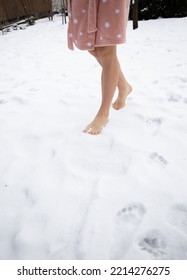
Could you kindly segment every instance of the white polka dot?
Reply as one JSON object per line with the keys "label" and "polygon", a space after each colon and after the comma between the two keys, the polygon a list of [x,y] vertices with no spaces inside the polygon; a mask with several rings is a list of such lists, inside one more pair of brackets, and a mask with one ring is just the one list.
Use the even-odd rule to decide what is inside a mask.
{"label": "white polka dot", "polygon": [[105,28],[109,28],[110,27],[110,23],[109,22],[105,22],[104,24]]}
{"label": "white polka dot", "polygon": [[91,42],[87,42],[87,46],[91,47],[92,45],[92,43]]}
{"label": "white polka dot", "polygon": [[109,0],[102,0],[103,3],[105,3]]}
{"label": "white polka dot", "polygon": [[72,33],[69,33],[69,37],[72,38],[73,37]]}
{"label": "white polka dot", "polygon": [[115,9],[115,13],[118,14],[120,13],[120,9]]}
{"label": "white polka dot", "polygon": [[121,34],[117,34],[117,38],[121,38],[123,36]]}
{"label": "white polka dot", "polygon": [[100,38],[101,42],[103,39],[103,37],[101,35]]}
{"label": "white polka dot", "polygon": [[78,20],[76,18],[74,19],[73,20],[74,24],[78,24]]}
{"label": "white polka dot", "polygon": [[83,8],[82,13],[86,13],[86,10],[84,9]]}
{"label": "white polka dot", "polygon": [[82,36],[83,36],[83,32],[80,32],[79,35]]}

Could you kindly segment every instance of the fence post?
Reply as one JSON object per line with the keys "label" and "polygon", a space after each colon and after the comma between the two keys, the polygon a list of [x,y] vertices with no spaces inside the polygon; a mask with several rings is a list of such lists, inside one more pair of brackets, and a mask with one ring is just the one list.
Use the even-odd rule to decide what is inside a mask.
{"label": "fence post", "polygon": [[132,7],[133,21],[133,29],[139,28],[138,27],[138,10],[139,0],[132,0]]}
{"label": "fence post", "polygon": [[64,24],[65,23],[66,25],[66,16],[67,4],[66,0],[61,0],[61,5],[62,19],[62,24]]}

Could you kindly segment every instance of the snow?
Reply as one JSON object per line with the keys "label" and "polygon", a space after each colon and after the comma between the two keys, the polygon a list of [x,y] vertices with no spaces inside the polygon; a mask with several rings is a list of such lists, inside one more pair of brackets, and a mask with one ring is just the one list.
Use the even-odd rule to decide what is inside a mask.
{"label": "snow", "polygon": [[186,55],[187,37],[185,30],[187,18],[160,19],[139,22],[139,29],[132,30],[132,22],[128,22],[127,43],[118,47],[118,52],[121,65],[129,82],[133,85],[133,92],[127,101],[126,107],[120,111],[111,110],[110,121],[100,136],[93,136],[81,132],[96,114],[100,101],[100,68],[91,56],[86,52],[77,50],[73,52],[68,50],[66,39],[67,26],[61,24],[61,17],[55,16],[53,22],[44,19],[37,21],[35,25],[24,30],[13,31],[5,35],[0,35],[0,208],[0,259],[187,259],[187,178],[186,174],[187,138],[187,59]]}

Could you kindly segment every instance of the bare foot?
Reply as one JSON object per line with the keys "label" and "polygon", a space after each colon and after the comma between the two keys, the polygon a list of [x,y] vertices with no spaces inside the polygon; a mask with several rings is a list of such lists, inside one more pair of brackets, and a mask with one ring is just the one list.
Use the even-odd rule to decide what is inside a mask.
{"label": "bare foot", "polygon": [[100,134],[103,128],[104,127],[105,127],[109,120],[108,121],[108,117],[98,116],[96,116],[94,120],[83,130],[83,132],[88,133],[92,135],[96,135]]}
{"label": "bare foot", "polygon": [[119,92],[118,96],[116,100],[112,105],[113,108],[117,110],[119,110],[125,106],[126,99],[129,94],[131,93],[132,89],[131,85],[129,84],[127,84],[125,88],[123,90],[119,91]]}

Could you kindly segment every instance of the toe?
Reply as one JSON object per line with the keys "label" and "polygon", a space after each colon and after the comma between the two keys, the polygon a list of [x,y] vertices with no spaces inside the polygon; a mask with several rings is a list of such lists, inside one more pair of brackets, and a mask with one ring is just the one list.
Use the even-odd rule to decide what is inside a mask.
{"label": "toe", "polygon": [[89,134],[93,134],[93,128],[90,127],[87,131]]}
{"label": "toe", "polygon": [[113,105],[113,107],[116,111],[118,108],[118,107],[115,103],[115,105]]}
{"label": "toe", "polygon": [[85,133],[90,133],[88,132],[92,129],[90,128],[92,127],[88,126],[82,131]]}

